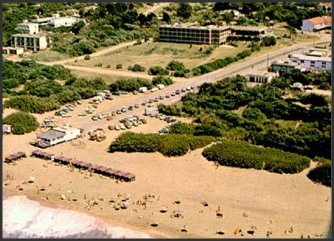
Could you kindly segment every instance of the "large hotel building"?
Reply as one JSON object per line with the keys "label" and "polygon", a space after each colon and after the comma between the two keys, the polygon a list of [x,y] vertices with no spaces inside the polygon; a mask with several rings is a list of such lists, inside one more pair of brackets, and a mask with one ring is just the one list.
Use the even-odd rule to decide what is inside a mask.
{"label": "large hotel building", "polygon": [[228,40],[232,39],[241,40],[261,40],[266,34],[267,27],[256,27],[222,26],[210,26],[180,25],[164,25],[160,26],[159,31],[159,41],[166,42],[173,42],[184,43],[216,45],[224,44]]}
{"label": "large hotel building", "polygon": [[170,25],[161,25],[159,31],[160,41],[169,42],[191,43],[196,44],[217,44],[217,45],[225,43],[227,39],[231,32],[230,27],[214,27],[192,26]]}

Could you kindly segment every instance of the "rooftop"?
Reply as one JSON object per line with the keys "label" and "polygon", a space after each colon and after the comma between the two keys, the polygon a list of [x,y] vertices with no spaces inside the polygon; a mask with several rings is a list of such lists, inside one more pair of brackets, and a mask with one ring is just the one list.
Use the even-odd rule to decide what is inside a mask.
{"label": "rooftop", "polygon": [[309,21],[313,23],[314,24],[324,24],[331,25],[332,19],[332,17],[330,16],[318,16],[320,17],[316,17],[308,19],[305,21]]}
{"label": "rooftop", "polygon": [[16,37],[14,36],[21,37],[31,37],[35,38],[46,37],[46,35],[44,34],[13,34],[12,36]]}
{"label": "rooftop", "polygon": [[55,139],[62,137],[66,136],[65,135],[64,133],[53,129],[52,129],[50,130],[49,130],[40,134],[38,134],[38,138],[46,139],[50,140]]}
{"label": "rooftop", "polygon": [[289,58],[296,58],[304,60],[317,61],[322,61],[331,62],[331,58],[329,57],[319,57],[311,56],[300,54],[294,54]]}
{"label": "rooftop", "polygon": [[205,26],[201,26],[196,24],[190,23],[186,24],[182,24],[166,25],[162,25],[159,27],[168,28],[180,28],[197,29],[201,29],[206,30],[210,29],[219,30],[225,30],[230,28],[230,26],[217,26],[213,25]]}

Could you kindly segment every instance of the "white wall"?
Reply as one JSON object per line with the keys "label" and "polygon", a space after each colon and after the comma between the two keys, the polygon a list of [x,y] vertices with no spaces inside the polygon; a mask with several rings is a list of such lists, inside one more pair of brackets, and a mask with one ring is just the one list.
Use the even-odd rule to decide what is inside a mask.
{"label": "white wall", "polygon": [[303,20],[302,26],[301,27],[302,31],[311,32],[313,32],[314,26],[314,25],[311,21],[307,20]]}

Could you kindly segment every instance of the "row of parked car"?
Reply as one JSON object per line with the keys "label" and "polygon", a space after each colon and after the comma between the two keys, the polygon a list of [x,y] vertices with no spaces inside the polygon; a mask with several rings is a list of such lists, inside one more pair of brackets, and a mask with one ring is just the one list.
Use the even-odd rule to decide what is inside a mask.
{"label": "row of parked car", "polygon": [[67,105],[63,108],[55,111],[55,115],[64,117],[68,117],[71,116],[69,112],[74,111],[74,110],[76,106],[73,104],[69,104]]}
{"label": "row of parked car", "polygon": [[142,124],[147,124],[147,121],[143,118],[138,117],[140,116],[128,116],[128,117],[121,119],[120,122],[121,124],[116,125],[112,125],[108,126],[108,129],[111,130],[122,130],[131,129],[132,127],[136,127]]}

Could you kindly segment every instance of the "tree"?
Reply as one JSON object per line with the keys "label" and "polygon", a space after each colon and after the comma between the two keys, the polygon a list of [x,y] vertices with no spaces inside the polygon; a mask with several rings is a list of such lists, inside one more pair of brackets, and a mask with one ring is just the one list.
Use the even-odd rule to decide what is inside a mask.
{"label": "tree", "polygon": [[180,70],[184,70],[185,68],[184,64],[182,62],[174,60],[171,61],[171,63],[170,61],[166,67],[167,70],[177,71]]}
{"label": "tree", "polygon": [[165,23],[170,23],[171,19],[170,15],[166,12],[163,12],[162,21],[167,22]]}
{"label": "tree", "polygon": [[180,3],[178,8],[177,11],[177,16],[184,18],[182,19],[187,19],[191,16],[192,12],[192,8],[190,4],[188,3]]}
{"label": "tree", "polygon": [[222,11],[228,9],[230,9],[230,4],[227,2],[216,2],[214,5],[213,10],[216,11]]}
{"label": "tree", "polygon": [[81,29],[82,28],[86,25],[85,24],[83,21],[82,21],[75,23],[71,28],[71,32],[73,32],[75,34],[79,34],[79,33]]}
{"label": "tree", "polygon": [[225,12],[223,15],[223,20],[228,24],[233,21],[234,17],[234,15],[230,12]]}
{"label": "tree", "polygon": [[28,113],[19,111],[11,114],[5,117],[3,121],[4,124],[8,124],[11,125],[12,133],[20,135],[34,131],[38,128],[39,124],[34,116]]}

